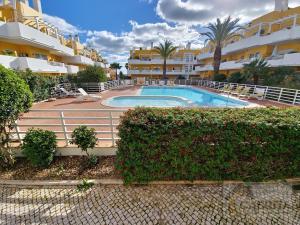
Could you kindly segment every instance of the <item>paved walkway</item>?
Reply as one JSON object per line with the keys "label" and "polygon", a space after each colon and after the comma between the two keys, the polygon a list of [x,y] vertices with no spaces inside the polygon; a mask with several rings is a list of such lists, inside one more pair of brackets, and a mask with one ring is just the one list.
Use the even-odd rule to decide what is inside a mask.
{"label": "paved walkway", "polygon": [[209,186],[143,186],[127,187],[115,185],[96,186],[84,193],[78,192],[75,187],[51,187],[51,188],[0,186],[0,224],[100,224],[148,224],[171,224],[189,225],[194,224],[262,224],[291,224],[295,225],[300,224],[300,193],[289,186],[284,184],[260,184],[251,186],[239,185]]}

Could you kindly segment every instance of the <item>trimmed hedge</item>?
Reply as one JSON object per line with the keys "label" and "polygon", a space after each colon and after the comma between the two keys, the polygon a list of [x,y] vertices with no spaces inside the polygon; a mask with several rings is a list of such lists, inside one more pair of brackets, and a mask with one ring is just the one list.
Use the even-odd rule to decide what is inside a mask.
{"label": "trimmed hedge", "polygon": [[232,180],[259,181],[282,178],[300,176],[300,109],[276,109],[272,108],[260,109],[168,109],[138,108],[129,111],[124,115],[118,129],[121,140],[118,143],[118,147],[116,167],[121,173],[126,183],[138,182],[142,183],[157,180]]}

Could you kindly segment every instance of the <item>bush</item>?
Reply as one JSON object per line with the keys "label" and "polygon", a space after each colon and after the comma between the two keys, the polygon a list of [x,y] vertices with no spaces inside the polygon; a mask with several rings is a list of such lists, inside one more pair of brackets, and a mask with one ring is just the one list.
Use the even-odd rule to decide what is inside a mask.
{"label": "bush", "polygon": [[33,99],[32,94],[27,84],[21,79],[17,75],[14,71],[7,69],[0,65],[0,167],[5,167],[12,166],[14,162],[14,158],[11,151],[10,146],[10,132],[13,128],[13,125],[18,118],[20,114],[26,111],[31,107]]}
{"label": "bush", "polygon": [[54,132],[50,131],[47,131],[39,129],[32,129],[27,132],[27,133],[23,141],[24,141],[23,145],[22,146],[22,152],[25,156],[32,164],[33,166],[42,167],[48,167],[52,162],[54,158],[57,146],[56,136]]}
{"label": "bush", "polygon": [[37,74],[34,74],[31,70],[27,69],[26,71],[17,71],[18,76],[24,80],[28,85],[30,89],[33,94],[35,102],[36,101],[40,101],[48,99],[51,97],[51,89],[55,87],[59,82],[57,81],[59,81],[58,77],[41,75]]}
{"label": "bush", "polygon": [[160,109],[139,108],[126,112],[119,126],[119,135],[121,139],[118,143],[118,147],[116,167],[121,173],[126,183],[137,182],[147,182],[155,180],[228,180],[259,181],[273,179],[278,179],[300,175],[300,110],[295,108],[291,109],[275,109],[271,108],[261,109]]}
{"label": "bush", "polygon": [[106,74],[102,67],[95,66],[88,66],[85,70],[79,71],[77,74],[77,79],[76,77],[77,83],[84,83],[95,82],[97,83],[102,82],[106,82],[107,80]]}
{"label": "bush", "polygon": [[97,142],[98,141],[96,136],[95,129],[91,128],[90,130],[87,126],[80,126],[73,131],[72,135],[72,139],[71,144],[75,144],[80,148],[89,156],[88,151],[89,148],[93,148],[96,146]]}
{"label": "bush", "polygon": [[213,76],[213,80],[216,81],[221,82],[225,82],[227,79],[226,75],[222,74],[217,74]]}
{"label": "bush", "polygon": [[246,80],[242,73],[240,72],[235,72],[231,74],[230,74],[227,79],[228,82],[233,83],[245,83],[246,81]]}

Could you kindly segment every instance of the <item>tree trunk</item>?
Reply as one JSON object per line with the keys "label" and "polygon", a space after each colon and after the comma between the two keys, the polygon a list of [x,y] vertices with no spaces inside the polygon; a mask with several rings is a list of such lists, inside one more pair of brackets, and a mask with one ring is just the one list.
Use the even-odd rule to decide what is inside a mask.
{"label": "tree trunk", "polygon": [[253,74],[253,79],[254,85],[258,85],[259,78],[257,74]]}
{"label": "tree trunk", "polygon": [[222,53],[222,49],[220,45],[217,45],[214,53],[214,75],[220,74],[219,73],[220,68]]}
{"label": "tree trunk", "polygon": [[116,69],[116,80],[119,80],[118,75],[118,69]]}
{"label": "tree trunk", "polygon": [[163,79],[166,80],[167,80],[167,59],[164,59],[163,70]]}

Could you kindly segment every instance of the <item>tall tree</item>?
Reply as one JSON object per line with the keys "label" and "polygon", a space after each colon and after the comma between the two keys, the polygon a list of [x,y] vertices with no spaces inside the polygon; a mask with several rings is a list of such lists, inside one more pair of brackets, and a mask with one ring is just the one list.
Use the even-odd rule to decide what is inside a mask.
{"label": "tall tree", "polygon": [[247,64],[244,64],[243,73],[246,79],[249,80],[253,80],[253,84],[256,85],[258,85],[260,79],[266,76],[270,72],[270,68],[267,61],[261,58],[257,58]]}
{"label": "tall tree", "polygon": [[118,80],[119,79],[118,76],[118,69],[119,71],[122,67],[119,63],[113,62],[115,63],[110,64],[110,68],[113,69],[117,70],[116,71],[116,79]]}
{"label": "tall tree", "polygon": [[222,47],[225,45],[226,41],[227,41],[235,37],[240,37],[243,35],[236,33],[240,30],[244,29],[245,28],[239,25],[238,24],[240,20],[239,18],[232,20],[233,19],[229,15],[224,21],[220,21],[219,17],[215,23],[209,23],[208,27],[206,28],[210,31],[201,34],[206,37],[206,42],[210,42],[214,47],[214,73],[215,75],[219,73],[222,56]]}
{"label": "tall tree", "polygon": [[177,47],[173,46],[173,43],[171,41],[167,40],[163,43],[160,43],[159,46],[158,46],[154,48],[156,52],[160,54],[164,61],[163,66],[163,79],[167,80],[167,59],[176,51]]}

